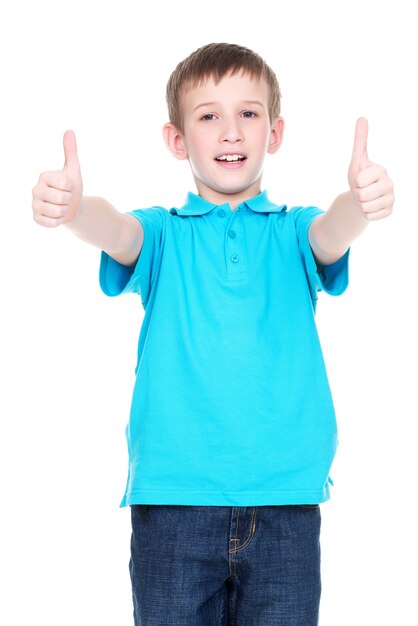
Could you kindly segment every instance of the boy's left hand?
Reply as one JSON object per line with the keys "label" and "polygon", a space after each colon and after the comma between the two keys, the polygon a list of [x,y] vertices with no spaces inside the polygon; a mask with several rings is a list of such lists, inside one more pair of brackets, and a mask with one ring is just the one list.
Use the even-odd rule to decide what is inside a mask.
{"label": "boy's left hand", "polygon": [[368,159],[367,150],[368,123],[365,118],[360,118],[356,123],[355,138],[353,152],[348,174],[348,179],[351,191],[360,207],[365,218],[371,221],[384,218],[391,214],[394,201],[393,184],[386,171],[383,167],[372,162]]}

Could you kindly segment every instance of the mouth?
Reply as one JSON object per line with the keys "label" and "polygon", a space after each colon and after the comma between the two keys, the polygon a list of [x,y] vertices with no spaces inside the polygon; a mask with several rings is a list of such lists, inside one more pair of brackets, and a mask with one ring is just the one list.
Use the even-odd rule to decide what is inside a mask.
{"label": "mouth", "polygon": [[225,153],[218,156],[214,159],[218,164],[221,168],[228,170],[237,170],[243,168],[247,158],[245,155],[237,153]]}
{"label": "mouth", "polygon": [[239,154],[222,154],[215,158],[215,160],[219,162],[234,163],[245,161],[247,157],[245,155]]}

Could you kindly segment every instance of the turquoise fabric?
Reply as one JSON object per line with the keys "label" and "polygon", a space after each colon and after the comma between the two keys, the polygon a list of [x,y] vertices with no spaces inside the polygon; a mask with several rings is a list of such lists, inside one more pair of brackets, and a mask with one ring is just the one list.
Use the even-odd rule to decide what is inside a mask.
{"label": "turquoise fabric", "polygon": [[131,214],[144,226],[144,244],[135,268],[122,266],[102,251],[99,283],[109,297],[129,292],[140,294],[144,315],[139,339],[138,358],[130,419],[126,430],[129,455],[129,477],[121,506],[136,504],[156,504],[250,506],[321,503],[329,498],[329,472],[338,446],[335,413],[314,317],[319,290],[338,295],[347,288],[349,250],[337,263],[318,268],[309,245],[308,230],[312,220],[323,212],[317,208],[274,205],[265,191],[232,210],[228,204],[217,206],[190,192],[183,207],[168,210],[162,207],[135,210]]}

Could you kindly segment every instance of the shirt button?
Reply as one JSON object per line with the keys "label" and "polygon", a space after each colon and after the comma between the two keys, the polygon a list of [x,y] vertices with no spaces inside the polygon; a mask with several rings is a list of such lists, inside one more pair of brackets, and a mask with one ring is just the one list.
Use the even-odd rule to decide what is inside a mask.
{"label": "shirt button", "polygon": [[225,211],[222,209],[218,209],[217,214],[220,218],[225,217]]}
{"label": "shirt button", "polygon": [[239,260],[239,256],[236,254],[232,254],[230,258],[232,262],[237,263]]}
{"label": "shirt button", "polygon": [[231,229],[228,233],[229,237],[233,239],[234,238],[236,237],[236,232],[232,230]]}

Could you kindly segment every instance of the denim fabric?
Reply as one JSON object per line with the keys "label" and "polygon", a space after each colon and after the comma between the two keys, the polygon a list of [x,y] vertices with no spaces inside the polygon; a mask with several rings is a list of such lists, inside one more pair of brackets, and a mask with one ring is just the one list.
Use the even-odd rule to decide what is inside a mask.
{"label": "denim fabric", "polygon": [[130,569],[133,594],[135,626],[317,626],[321,591],[320,568],[320,534],[321,518],[319,505],[309,505],[240,507],[165,505],[131,505],[132,531]]}

